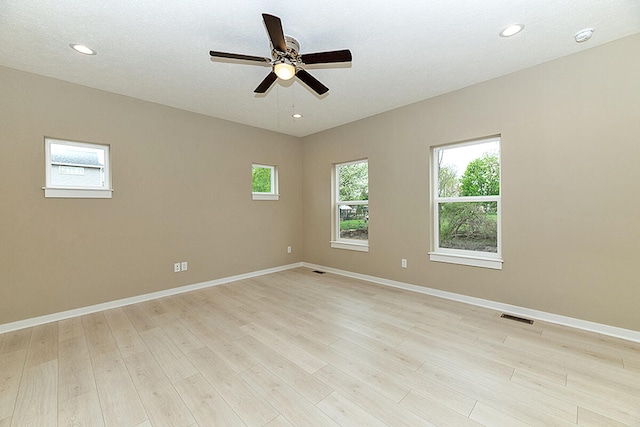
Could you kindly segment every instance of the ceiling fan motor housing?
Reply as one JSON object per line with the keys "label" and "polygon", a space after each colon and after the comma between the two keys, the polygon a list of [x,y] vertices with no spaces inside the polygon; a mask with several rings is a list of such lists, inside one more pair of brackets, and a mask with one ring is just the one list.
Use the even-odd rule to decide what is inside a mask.
{"label": "ceiling fan motor housing", "polygon": [[287,53],[291,52],[292,53],[298,54],[300,50],[300,45],[298,41],[294,38],[289,36],[285,36],[285,41],[287,48]]}
{"label": "ceiling fan motor housing", "polygon": [[289,36],[284,36],[287,49],[287,52],[281,52],[276,49],[272,48],[272,56],[274,60],[274,64],[277,63],[290,63],[295,66],[296,66],[302,62],[299,53],[300,49],[300,45],[298,41],[294,38]]}

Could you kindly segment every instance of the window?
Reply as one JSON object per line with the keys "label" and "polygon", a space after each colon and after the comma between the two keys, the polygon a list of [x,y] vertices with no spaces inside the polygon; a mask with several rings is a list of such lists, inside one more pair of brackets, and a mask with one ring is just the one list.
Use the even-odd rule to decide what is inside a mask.
{"label": "window", "polygon": [[45,137],[46,178],[45,197],[64,198],[112,198],[110,169],[109,146],[59,140]]}
{"label": "window", "polygon": [[252,164],[252,196],[253,200],[279,200],[277,176],[277,170],[275,166]]}
{"label": "window", "polygon": [[338,164],[334,166],[333,217],[333,237],[331,243],[332,248],[348,249],[368,252],[368,231],[369,215],[368,192],[368,160],[361,160],[347,163]]}
{"label": "window", "polygon": [[498,269],[502,269],[501,248],[501,208],[500,185],[500,137],[485,139],[433,148],[433,219],[433,251],[429,253],[432,261],[446,262]]}

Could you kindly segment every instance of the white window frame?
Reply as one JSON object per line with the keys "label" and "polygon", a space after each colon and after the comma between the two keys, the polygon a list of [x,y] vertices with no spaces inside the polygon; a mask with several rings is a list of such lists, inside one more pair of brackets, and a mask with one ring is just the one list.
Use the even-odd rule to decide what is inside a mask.
{"label": "white window frame", "polygon": [[[433,147],[431,151],[432,159],[432,184],[431,188],[432,212],[432,250],[429,254],[430,261],[457,264],[501,270],[503,262],[502,255],[502,213],[501,209],[502,179],[501,156],[502,147],[500,135],[458,143]],[[438,197],[439,181],[439,167],[438,163],[439,151],[449,149],[481,144],[490,142],[498,142],[500,149],[499,161],[500,165],[500,196],[478,196]],[[497,202],[497,252],[495,253],[439,247],[439,204],[450,202]]]}
{"label": "white window frame", "polygon": [[[43,187],[45,198],[112,198],[112,192],[110,158],[110,145],[88,143],[45,137],[45,171],[46,185]],[[104,166],[102,169],[103,176],[101,187],[89,186],[75,186],[53,185],[51,173],[52,162],[51,157],[51,144],[95,149],[104,151]],[[86,167],[84,165],[79,166]]]}
{"label": "white window frame", "polygon": [[[254,168],[263,168],[271,170],[270,179],[271,177],[271,183],[270,187],[272,189],[268,192],[252,192],[252,200],[279,200],[278,185],[278,168],[274,165],[267,165],[255,163],[252,163],[252,172]],[[252,190],[253,188],[253,180],[252,182]]]}
{"label": "white window frame", "polygon": [[347,239],[340,237],[340,216],[339,205],[369,205],[369,200],[344,201],[340,200],[339,181],[339,167],[360,163],[369,163],[367,158],[358,160],[335,164],[333,165],[332,184],[332,199],[333,203],[332,210],[332,237],[330,244],[332,248],[358,251],[363,252],[369,252],[369,240]]}

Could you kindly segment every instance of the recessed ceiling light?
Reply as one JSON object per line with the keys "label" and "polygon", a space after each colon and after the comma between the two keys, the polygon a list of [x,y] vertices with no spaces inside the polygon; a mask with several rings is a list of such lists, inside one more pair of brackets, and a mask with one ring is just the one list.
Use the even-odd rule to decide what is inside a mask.
{"label": "recessed ceiling light", "polygon": [[504,29],[498,34],[502,37],[510,37],[515,35],[519,33],[523,30],[525,26],[522,24],[511,24]]}
{"label": "recessed ceiling light", "polygon": [[70,44],[69,46],[76,51],[82,54],[89,55],[95,55],[98,53],[97,52],[90,48],[84,45],[80,44]]}
{"label": "recessed ceiling light", "polygon": [[296,113],[292,114],[292,116],[294,119],[300,119],[304,116],[303,115],[299,113]]}
{"label": "recessed ceiling light", "polygon": [[576,33],[574,37],[576,42],[578,43],[582,43],[587,41],[592,37],[593,33],[596,30],[593,28],[586,28],[582,30],[581,30]]}

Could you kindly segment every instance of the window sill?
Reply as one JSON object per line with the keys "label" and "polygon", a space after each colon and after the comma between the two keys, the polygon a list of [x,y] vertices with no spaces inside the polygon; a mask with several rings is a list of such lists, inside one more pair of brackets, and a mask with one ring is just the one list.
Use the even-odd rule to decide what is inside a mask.
{"label": "window sill", "polygon": [[501,270],[502,268],[503,260],[496,258],[489,258],[456,254],[432,252],[429,252],[430,257],[430,261],[456,264],[463,265]]}
{"label": "window sill", "polygon": [[91,189],[69,188],[55,188],[43,187],[45,198],[112,198],[113,189]]}
{"label": "window sill", "polygon": [[255,200],[279,200],[279,194],[254,194],[256,193],[252,194],[252,199]]}
{"label": "window sill", "polygon": [[332,248],[343,249],[364,252],[369,252],[369,247],[368,243],[353,242],[347,241],[331,241],[330,243]]}

